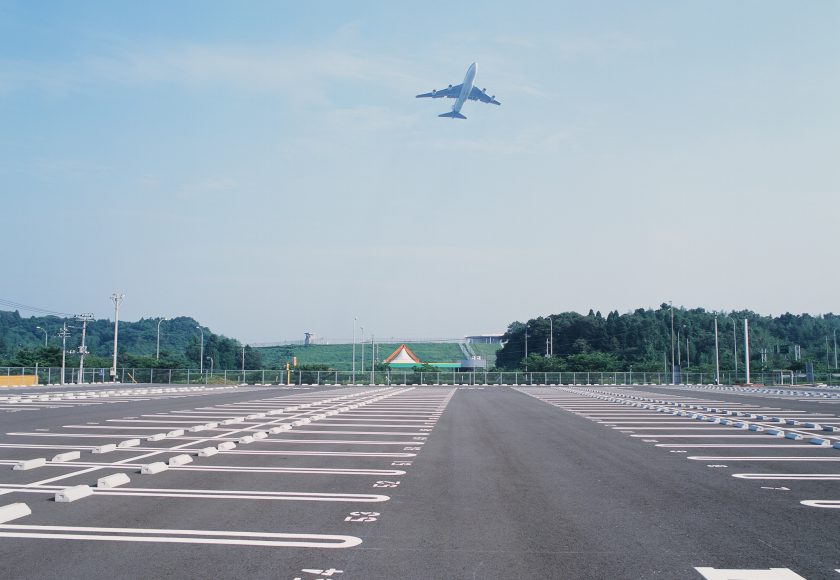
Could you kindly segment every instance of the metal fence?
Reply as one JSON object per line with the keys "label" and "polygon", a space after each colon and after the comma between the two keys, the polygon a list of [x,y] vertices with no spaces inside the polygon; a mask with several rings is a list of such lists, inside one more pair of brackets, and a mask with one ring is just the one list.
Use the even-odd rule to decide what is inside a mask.
{"label": "metal fence", "polygon": [[[139,383],[184,384],[319,385],[325,386],[344,385],[556,385],[672,385],[672,374],[659,372],[488,372],[484,371],[416,372],[409,370],[396,370],[371,372],[286,370],[268,369],[244,370],[174,369],[134,368],[117,368],[117,382],[126,384]],[[802,385],[818,383],[832,385],[840,385],[840,375],[829,373],[816,374],[813,382],[807,382],[804,374],[779,371],[751,373],[751,385]],[[0,376],[37,375],[39,384],[50,385],[61,384],[61,367],[0,367]],[[65,368],[64,384],[84,384],[111,383],[110,368],[86,368],[80,378],[78,368]],[[714,373],[682,373],[681,384],[714,384]],[[744,373],[721,372],[721,384],[741,384],[745,381]]]}

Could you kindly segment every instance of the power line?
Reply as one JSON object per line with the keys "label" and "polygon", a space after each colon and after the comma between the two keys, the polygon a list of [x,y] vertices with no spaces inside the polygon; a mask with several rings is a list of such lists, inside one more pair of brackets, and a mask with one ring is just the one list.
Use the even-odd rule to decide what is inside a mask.
{"label": "power line", "polygon": [[74,314],[64,312],[60,312],[42,308],[27,305],[7,299],[0,298],[0,306],[4,306],[11,307],[17,310],[21,310],[43,314],[54,315],[64,317],[73,317]]}

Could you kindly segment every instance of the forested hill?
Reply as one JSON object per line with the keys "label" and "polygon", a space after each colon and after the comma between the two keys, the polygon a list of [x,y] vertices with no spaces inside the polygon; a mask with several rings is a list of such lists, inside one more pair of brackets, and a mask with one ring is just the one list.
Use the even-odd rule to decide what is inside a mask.
{"label": "forested hill", "polygon": [[[630,313],[611,312],[605,317],[599,312],[590,311],[588,315],[569,312],[528,320],[528,366],[529,370],[608,371],[625,371],[630,369],[642,371],[661,371],[671,363],[671,311],[669,305],[663,304],[657,309],[638,309]],[[731,369],[735,367],[733,343],[737,340],[738,366],[744,363],[744,342],[743,319],[749,319],[751,366],[753,370],[800,369],[809,361],[818,369],[835,366],[834,351],[834,335],[840,324],[840,316],[829,314],[821,316],[784,314],[778,317],[764,316],[748,311],[708,313],[703,309],[674,308],[674,337],[679,333],[679,354],[674,356],[685,371],[690,363],[690,371],[713,372],[715,360],[714,318],[718,318],[721,369]],[[504,369],[524,368],[526,323],[515,322],[510,324],[504,338],[507,342],[497,355],[497,365]],[[546,340],[553,322],[553,358],[546,358]],[[800,346],[801,358],[796,361],[795,346]]]}
{"label": "forested hill", "polygon": [[[135,322],[119,321],[118,357],[121,364],[165,366],[175,367],[198,366],[201,335],[198,322],[190,317],[177,317],[160,323],[160,361],[155,360],[158,323],[159,319],[142,319]],[[58,333],[66,321],[70,334],[67,343],[68,350],[77,349],[80,343],[82,322],[76,320],[50,316],[23,317],[16,311],[0,311],[0,366],[32,365],[36,359],[42,365],[59,364],[61,341]],[[110,319],[88,321],[86,332],[86,345],[91,355],[89,366],[110,366],[113,352],[114,324]],[[241,368],[241,347],[238,341],[214,333],[203,326],[205,356],[213,357],[216,368]],[[259,368],[261,364],[258,352],[248,347],[246,351],[246,367]],[[45,333],[37,327],[47,330],[47,349],[44,346]]]}

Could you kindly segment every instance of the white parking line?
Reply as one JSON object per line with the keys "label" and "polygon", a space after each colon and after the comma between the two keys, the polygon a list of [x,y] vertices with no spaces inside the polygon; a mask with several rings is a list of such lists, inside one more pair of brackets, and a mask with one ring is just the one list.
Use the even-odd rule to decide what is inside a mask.
{"label": "white parking line", "polygon": [[276,547],[347,548],[356,546],[362,543],[361,538],[342,535],[313,534],[270,533],[227,531],[123,528],[17,525],[0,525],[0,537],[78,540],[204,544]]}
{"label": "white parking line", "polygon": [[[243,473],[280,473],[293,474],[356,475],[389,476],[405,475],[406,471],[385,469],[341,468],[319,468],[271,467],[267,466],[259,467],[223,466],[216,465],[212,466],[182,465],[168,468],[168,472],[193,471]],[[98,466],[107,467],[140,469],[145,463],[128,463],[88,462],[77,461],[67,462],[50,461],[43,467],[93,467]],[[18,460],[0,460],[0,465],[12,465],[17,464]]]}
{"label": "white parking line", "polygon": [[840,457],[821,457],[767,456],[688,456],[687,459],[698,461],[761,461],[776,462],[799,461],[822,462],[840,462]]}
{"label": "white parking line", "polygon": [[736,478],[752,480],[775,480],[826,481],[840,481],[840,474],[771,474],[749,473],[738,473],[731,475]]}
{"label": "white parking line", "polygon": [[807,506],[812,507],[832,509],[840,509],[840,500],[804,500],[799,503]]}
{"label": "white parking line", "polygon": [[813,451],[822,450],[836,452],[830,447],[820,447],[809,444],[791,442],[791,443],[768,443],[745,444],[684,444],[680,443],[668,444],[660,444],[656,447],[673,448],[784,448],[793,451]]}
{"label": "white parking line", "polygon": [[[162,488],[142,488],[121,487],[117,488],[94,488],[94,495],[109,496],[113,495],[130,496],[183,498],[216,499],[249,499],[295,501],[380,503],[390,500],[389,496],[374,494],[311,493],[307,492],[274,492],[239,490],[213,490]],[[0,488],[13,492],[24,493],[43,493],[52,494],[67,487],[62,485],[31,485],[27,487],[11,484],[0,484]]]}

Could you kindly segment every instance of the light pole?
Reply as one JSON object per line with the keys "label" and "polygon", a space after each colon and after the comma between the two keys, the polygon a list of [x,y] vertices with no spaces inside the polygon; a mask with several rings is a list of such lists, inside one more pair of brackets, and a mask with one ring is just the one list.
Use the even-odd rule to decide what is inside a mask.
{"label": "light pole", "polygon": [[681,337],[680,335],[681,329],[677,329],[677,357],[678,365],[681,366]]}
{"label": "light pole", "polygon": [[528,365],[527,361],[528,355],[528,327],[526,323],[525,329],[524,338],[525,370],[527,373],[528,369]]}
{"label": "light pole", "polygon": [[247,384],[245,378],[245,352],[247,345],[243,345],[245,346],[242,346],[242,381],[241,379],[242,385]]}
{"label": "light pole", "polygon": [[354,385],[355,383],[356,359],[356,329],[357,317],[353,317],[353,335],[352,358],[352,374],[351,381]]}
{"label": "light pole", "polygon": [[837,350],[836,331],[836,327],[833,331],[834,345],[834,361],[835,363],[834,368],[837,369],[838,367],[838,357]]}
{"label": "light pole", "polygon": [[204,357],[203,353],[204,349],[204,339],[203,330],[200,326],[196,326],[196,328],[200,330],[201,334],[200,351],[200,371],[203,375],[203,363]]}
{"label": "light pole", "polygon": [[745,355],[745,384],[747,385],[751,384],[750,377],[749,345],[749,337],[748,320],[746,317],[744,320],[744,333]]}
{"label": "light pole", "polygon": [[364,373],[365,351],[364,330],[364,326],[360,326],[361,332],[361,372]]}
{"label": "light pole", "polygon": [[549,352],[549,356],[553,358],[553,317],[549,315],[550,327]]}
{"label": "light pole", "polygon": [[47,343],[48,339],[48,335],[47,331],[43,328],[39,326],[36,326],[36,329],[39,329],[43,331],[45,336],[45,340],[44,344],[45,348],[49,345]]}
{"label": "light pole", "polygon": [[119,312],[119,306],[125,296],[124,294],[114,293],[110,297],[115,305],[114,338],[113,357],[112,365],[110,372],[111,380],[114,381],[116,376],[117,358],[118,332]]}
{"label": "light pole", "polygon": [[167,320],[167,318],[163,317],[161,317],[158,322],[157,325],[157,330],[156,353],[156,360],[159,360],[160,348],[160,325],[162,322]]}
{"label": "light pole", "polygon": [[715,335],[715,356],[716,366],[715,364],[716,372],[715,376],[716,378],[716,384],[720,385],[720,377],[719,354],[718,329],[718,321],[716,316],[714,321]]}
{"label": "light pole", "polygon": [[734,362],[735,380],[737,383],[738,375],[738,368],[737,345],[737,319],[733,319],[733,350]]}
{"label": "light pole", "polygon": [[674,355],[674,319],[673,306],[672,301],[669,301],[671,318],[671,355],[672,377],[672,384],[676,384],[676,365]]}
{"label": "light pole", "polygon": [[370,365],[371,369],[371,385],[375,385],[375,338],[373,334],[371,334],[371,361]]}

